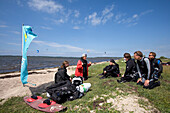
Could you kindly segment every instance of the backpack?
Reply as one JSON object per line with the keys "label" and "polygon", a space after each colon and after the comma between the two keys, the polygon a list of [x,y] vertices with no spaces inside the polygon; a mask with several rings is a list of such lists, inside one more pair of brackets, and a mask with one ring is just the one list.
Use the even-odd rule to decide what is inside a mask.
{"label": "backpack", "polygon": [[80,92],[76,89],[75,85],[73,85],[70,81],[66,80],[67,81],[62,81],[52,85],[46,88],[47,93],[49,94],[51,99],[58,103],[63,103],[68,100],[73,100],[79,98]]}
{"label": "backpack", "polygon": [[76,86],[78,86],[82,84],[83,84],[83,77],[79,76],[81,77],[77,77],[75,76],[72,80],[72,84]]}

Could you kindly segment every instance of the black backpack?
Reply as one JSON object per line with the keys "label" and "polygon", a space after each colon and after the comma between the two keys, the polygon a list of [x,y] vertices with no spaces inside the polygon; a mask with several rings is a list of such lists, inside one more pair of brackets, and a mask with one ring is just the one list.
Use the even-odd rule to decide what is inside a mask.
{"label": "black backpack", "polygon": [[76,86],[71,83],[71,82],[67,80],[67,81],[58,82],[57,84],[54,84],[49,87],[48,86],[46,90],[49,94],[51,99],[58,103],[62,103],[68,100],[73,100],[79,98],[80,93],[76,88]]}

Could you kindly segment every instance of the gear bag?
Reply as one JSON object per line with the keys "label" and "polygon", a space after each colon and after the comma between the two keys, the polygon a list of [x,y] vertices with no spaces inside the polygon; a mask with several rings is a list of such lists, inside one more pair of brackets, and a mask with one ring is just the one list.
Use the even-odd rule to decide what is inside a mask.
{"label": "gear bag", "polygon": [[79,98],[80,94],[81,93],[77,90],[75,85],[71,84],[71,82],[67,80],[67,81],[58,82],[57,84],[54,84],[49,87],[48,86],[46,90],[47,92],[50,96],[51,99],[58,103],[63,103],[68,100],[73,100]]}

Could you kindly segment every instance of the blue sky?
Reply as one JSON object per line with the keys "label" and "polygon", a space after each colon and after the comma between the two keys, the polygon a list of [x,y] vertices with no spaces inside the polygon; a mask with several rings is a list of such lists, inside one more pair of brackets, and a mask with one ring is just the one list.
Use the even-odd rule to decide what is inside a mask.
{"label": "blue sky", "polygon": [[[41,56],[75,56],[79,57],[83,53],[88,53],[88,56],[93,57],[106,56],[110,57],[123,56],[124,52],[128,52],[132,54],[138,50],[142,51],[144,55],[148,56],[149,52],[153,51],[157,53],[157,57],[163,56],[170,57],[170,10],[170,0],[0,0],[0,55],[21,55],[21,28],[22,24],[29,25],[33,27],[33,32],[39,36],[34,39],[30,46],[28,50],[28,55]],[[39,53],[36,51],[39,50]]]}

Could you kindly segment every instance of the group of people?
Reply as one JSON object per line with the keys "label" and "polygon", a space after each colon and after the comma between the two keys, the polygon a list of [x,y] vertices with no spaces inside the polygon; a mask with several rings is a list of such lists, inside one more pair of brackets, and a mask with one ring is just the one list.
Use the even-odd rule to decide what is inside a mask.
{"label": "group of people", "polygon": [[[156,53],[154,52],[150,52],[148,58],[143,56],[143,53],[141,51],[138,51],[134,52],[134,59],[132,59],[130,54],[129,53],[125,53],[124,56],[125,61],[126,59],[126,69],[124,75],[123,74],[120,80],[118,80],[116,81],[120,83],[124,82],[133,81],[137,82],[137,85],[142,85],[143,87],[144,88],[149,89],[153,89],[155,87],[160,85],[160,81],[158,81],[158,78],[160,78],[162,71],[163,73],[162,61],[160,59],[156,59]],[[136,59],[136,63],[135,61]]]}
{"label": "group of people", "polygon": [[[81,56],[80,60],[78,60],[77,66],[75,72],[75,76],[77,77],[81,77],[85,80],[89,79],[88,78],[88,67],[91,66],[92,63],[90,62],[88,63],[86,59],[87,58],[87,54],[82,54],[82,58]],[[67,74],[67,69],[65,69],[69,66],[69,62],[68,61],[64,61],[63,63],[58,70],[58,71],[55,75],[55,83],[68,80],[71,80],[70,76]]]}
{"label": "group of people", "polygon": [[[134,59],[132,59],[130,54],[129,53],[125,53],[124,55],[124,59],[126,62],[126,67],[125,72],[120,79],[116,81],[120,83],[133,81],[138,83],[136,84],[139,85],[143,85],[144,88],[148,88],[151,89],[155,87],[160,85],[160,83],[158,80],[159,76],[160,77],[163,70],[162,64],[160,59],[156,59],[156,53],[154,52],[150,52],[148,58],[143,56],[143,54],[141,51],[138,51],[134,52]],[[87,54],[83,54],[79,61],[78,60],[77,66],[75,72],[75,76],[84,78],[84,80],[87,80],[88,78],[88,67],[93,63],[89,62],[89,64],[86,59],[87,58]],[[103,76],[99,78],[102,79],[104,79],[110,76],[114,77],[118,77],[121,76],[119,68],[119,66],[112,58],[110,61],[110,64],[103,69],[103,73],[99,75],[102,75]],[[68,80],[72,80],[71,79],[69,75],[67,75],[67,69],[65,69],[69,66],[69,62],[68,61],[64,61],[62,66],[58,69],[58,71],[55,76],[55,83],[62,81]]]}

